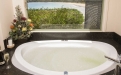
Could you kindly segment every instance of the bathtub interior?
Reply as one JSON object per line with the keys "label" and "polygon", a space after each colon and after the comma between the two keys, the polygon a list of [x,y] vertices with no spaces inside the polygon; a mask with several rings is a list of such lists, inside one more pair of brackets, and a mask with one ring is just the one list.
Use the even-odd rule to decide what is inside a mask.
{"label": "bathtub interior", "polygon": [[[74,49],[75,48],[88,48],[93,47],[104,52],[104,54],[111,57],[115,59],[117,59],[117,53],[115,49],[115,48],[110,45],[106,43],[94,41],[76,41],[72,40],[64,41],[59,40],[55,41],[41,41],[31,42],[21,45],[20,48],[17,49],[14,55],[15,58],[17,59],[21,59],[21,61],[18,60],[18,63],[24,67],[24,69],[25,69],[29,70],[27,71],[26,72],[30,71],[29,72],[29,74],[31,70],[31,74],[36,74],[38,75],[42,73],[46,75],[48,75],[50,72],[50,75],[55,74],[59,75],[63,75],[63,72],[61,72],[67,69],[65,69],[61,71],[55,70],[57,71],[52,70],[52,71],[49,69],[42,69],[34,66],[29,63],[25,60],[24,60],[23,55],[24,57],[27,53],[32,52],[32,51],[38,49],[36,48],[41,48],[43,50],[42,48],[46,48],[47,49],[55,47],[53,48],[58,48],[62,47],[60,48],[70,47]],[[104,61],[101,65],[100,65],[97,67],[95,67],[91,69],[79,71],[79,70],[74,71],[70,71],[70,75],[77,74],[77,75],[82,74],[86,75],[91,74],[101,74],[111,70],[114,69],[115,65],[115,63],[109,60]],[[33,71],[33,69],[34,69],[37,71]],[[26,63],[27,66],[25,66]],[[82,43],[84,44],[79,44]],[[23,64],[24,61],[24,65]],[[30,68],[34,68],[32,69]],[[39,69],[39,73],[38,71]]]}
{"label": "bathtub interior", "polygon": [[40,68],[53,71],[58,71],[62,72],[66,71],[71,72],[77,71],[81,71],[93,68],[98,66],[104,63],[105,61],[106,63],[106,59],[104,57],[105,54],[101,51],[96,49],[97,48],[89,47],[87,48],[83,47],[85,48],[79,47],[70,47],[72,48],[68,47],[37,47],[32,49],[26,49],[30,51],[28,51],[23,54],[22,55],[23,59],[29,63],[30,64],[39,68]]}

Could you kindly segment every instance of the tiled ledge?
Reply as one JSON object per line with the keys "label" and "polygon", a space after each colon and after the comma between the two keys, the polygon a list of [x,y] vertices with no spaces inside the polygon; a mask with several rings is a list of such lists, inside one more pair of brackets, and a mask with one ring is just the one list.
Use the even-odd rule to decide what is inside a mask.
{"label": "tiled ledge", "polygon": [[113,36],[116,35],[114,32],[36,32],[32,34],[31,40],[65,40],[63,39],[68,40],[89,40],[104,39],[114,39]]}

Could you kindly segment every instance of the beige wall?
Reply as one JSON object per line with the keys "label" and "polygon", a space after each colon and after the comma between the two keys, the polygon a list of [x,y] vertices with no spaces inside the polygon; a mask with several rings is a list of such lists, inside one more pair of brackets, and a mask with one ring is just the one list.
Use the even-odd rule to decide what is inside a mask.
{"label": "beige wall", "polygon": [[[0,17],[0,45],[2,45],[2,49],[4,49],[3,44],[3,40],[7,38],[9,35],[10,28],[9,28],[16,12],[15,11],[15,7],[18,5],[20,5],[22,11],[25,17],[27,17],[27,14],[25,6],[25,0],[6,0],[8,1],[4,0],[0,0],[0,10],[1,8]],[[104,8],[103,12],[104,10],[103,17],[102,30],[105,31],[112,31],[110,32],[114,31],[119,34],[121,35],[121,8],[120,10],[121,6],[121,0],[104,0],[105,4],[104,2]]]}
{"label": "beige wall", "polygon": [[13,13],[13,9],[12,0],[6,0],[8,1],[4,0],[0,0],[0,11],[1,9],[0,14],[0,45],[2,45],[2,51],[4,49],[3,42],[3,40],[7,38],[9,36],[10,26],[14,16]]}
{"label": "beige wall", "polygon": [[4,47],[3,42],[3,37],[2,33],[1,22],[0,25],[0,45],[3,51]]}
{"label": "beige wall", "polygon": [[109,8],[108,13],[107,26],[106,31],[113,31],[119,34],[120,36],[121,34],[121,0],[109,0]]}
{"label": "beige wall", "polygon": [[26,2],[23,0],[0,0],[0,46],[2,46],[2,50],[4,50],[4,45],[3,40],[7,38],[9,36],[10,26],[11,25],[14,18],[14,16],[16,12],[15,11],[15,7],[18,5],[20,5],[22,11],[25,17],[27,16],[27,15],[24,3]]}

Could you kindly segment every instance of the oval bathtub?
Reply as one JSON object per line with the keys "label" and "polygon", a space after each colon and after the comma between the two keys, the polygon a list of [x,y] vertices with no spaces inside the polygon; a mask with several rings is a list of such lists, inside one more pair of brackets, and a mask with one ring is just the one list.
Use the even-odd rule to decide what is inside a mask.
{"label": "oval bathtub", "polygon": [[118,55],[116,49],[112,46],[106,43],[95,41],[88,41],[70,40],[65,41],[59,40],[50,40],[48,41],[35,41],[26,43],[21,45],[16,49],[14,54],[12,58],[12,62],[14,66],[21,70],[31,74],[38,75],[64,75],[64,71],[68,71],[68,75],[97,75],[105,73],[114,69],[116,64],[113,62],[109,60],[108,60],[104,57],[105,55],[110,57],[114,59],[118,59]]}

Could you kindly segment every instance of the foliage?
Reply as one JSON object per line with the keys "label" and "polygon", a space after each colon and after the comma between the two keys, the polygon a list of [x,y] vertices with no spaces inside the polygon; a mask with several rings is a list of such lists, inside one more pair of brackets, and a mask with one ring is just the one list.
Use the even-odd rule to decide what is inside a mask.
{"label": "foliage", "polygon": [[27,18],[23,16],[22,12],[19,6],[17,6],[16,9],[16,17],[13,21],[11,27],[10,25],[11,31],[9,33],[11,38],[14,40],[20,39],[24,39],[29,38],[31,34],[30,33],[30,32],[33,28],[33,24],[32,24],[30,19],[27,19]]}
{"label": "foliage", "polygon": [[[73,27],[72,27],[73,29],[76,24],[80,25],[80,27],[81,29],[83,24],[82,23],[84,22],[84,18],[82,13],[76,9],[62,8],[58,8],[50,9],[46,8],[48,9],[39,8],[41,9],[28,9],[28,13],[29,19],[30,17],[35,25],[34,27],[37,29],[41,29],[44,25],[48,26],[46,25],[50,26],[54,24],[55,25],[59,25],[67,27],[65,26],[68,25],[72,25],[73,23]],[[62,26],[61,28],[63,28]]]}

